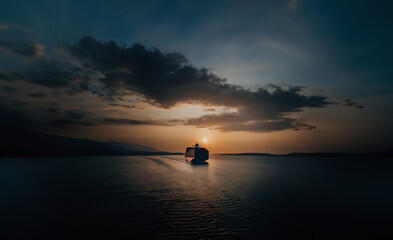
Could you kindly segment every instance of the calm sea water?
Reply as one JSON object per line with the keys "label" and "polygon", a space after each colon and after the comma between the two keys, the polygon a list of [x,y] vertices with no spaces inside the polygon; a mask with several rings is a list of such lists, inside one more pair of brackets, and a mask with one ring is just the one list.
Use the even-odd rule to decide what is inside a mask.
{"label": "calm sea water", "polygon": [[355,239],[392,239],[393,233],[393,159],[262,157],[212,156],[208,165],[195,166],[185,162],[182,156],[126,156],[121,157],[27,158],[0,159],[0,239],[138,239],[166,239],[170,238],[187,239],[334,239],[342,238]]}

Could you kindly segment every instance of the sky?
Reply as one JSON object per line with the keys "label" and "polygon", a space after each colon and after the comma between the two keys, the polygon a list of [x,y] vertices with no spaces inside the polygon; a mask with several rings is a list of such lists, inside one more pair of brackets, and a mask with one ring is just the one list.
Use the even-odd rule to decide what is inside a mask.
{"label": "sky", "polygon": [[128,142],[151,146],[160,150],[182,152],[187,147],[199,141],[213,153],[236,152],[268,152],[272,153],[305,152],[355,152],[385,151],[393,149],[393,39],[391,10],[393,5],[390,1],[318,1],[296,0],[270,1],[14,1],[0,2],[0,128],[24,128],[39,132],[104,141]]}

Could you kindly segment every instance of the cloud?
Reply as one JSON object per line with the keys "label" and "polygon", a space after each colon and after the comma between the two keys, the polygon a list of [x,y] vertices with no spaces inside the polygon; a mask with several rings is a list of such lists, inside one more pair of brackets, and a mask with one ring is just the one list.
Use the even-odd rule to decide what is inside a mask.
{"label": "cloud", "polygon": [[23,81],[23,76],[20,74],[15,72],[7,73],[1,73],[0,71],[0,80],[9,82],[12,81],[16,80],[20,80],[22,79]]}
{"label": "cloud", "polygon": [[43,98],[47,97],[47,95],[43,93],[29,93],[28,96],[36,98]]}
{"label": "cloud", "polygon": [[94,84],[94,78],[97,78],[97,73],[92,71],[83,69],[71,62],[65,61],[58,61],[57,59],[49,58],[44,58],[28,66],[28,68],[19,72],[0,72],[0,80],[11,82],[12,81],[23,81],[54,89],[63,90],[63,92],[69,95],[74,95],[78,93],[88,92],[95,93],[101,96],[104,96],[98,93]]}
{"label": "cloud", "polygon": [[5,106],[10,107],[14,109],[20,109],[27,105],[29,105],[29,103],[24,101],[11,99],[0,96],[0,104],[4,105]]}
{"label": "cloud", "polygon": [[101,94],[120,96],[131,93],[141,95],[150,103],[162,108],[170,108],[179,103],[191,103],[214,106],[224,106],[238,109],[237,113],[214,115],[206,115],[199,118],[189,119],[186,124],[201,127],[207,127],[214,126],[218,129],[225,131],[269,131],[287,129],[312,129],[316,127],[302,123],[296,123],[295,119],[291,119],[284,117],[290,113],[299,112],[306,107],[324,107],[329,104],[324,96],[306,96],[301,94],[302,88],[296,86],[285,89],[274,85],[269,85],[269,89],[260,88],[254,91],[235,85],[227,83],[226,79],[221,78],[203,68],[197,68],[190,64],[185,57],[177,53],[164,53],[155,48],[149,49],[139,44],[128,47],[118,45],[112,41],[103,43],[89,37],[85,37],[77,44],[70,47],[70,51],[86,65],[95,70],[105,72],[105,77],[100,80],[105,84],[107,92]]}
{"label": "cloud", "polygon": [[87,118],[84,114],[80,114],[75,112],[63,111],[57,108],[49,108],[45,110],[52,114],[52,120],[48,124],[55,126],[60,126],[60,127],[68,125],[96,126],[107,125],[105,124],[124,125],[147,125],[168,126],[172,126],[174,125],[166,124],[164,122],[152,120],[138,120],[134,119],[114,118],[98,118],[95,116]]}
{"label": "cloud", "polygon": [[136,125],[154,125],[169,126],[173,126],[171,125],[165,124],[158,121],[148,120],[125,119],[107,118],[105,118],[101,120],[104,123],[117,124]]}
{"label": "cloud", "polygon": [[241,131],[262,132],[266,132],[279,131],[284,129],[303,130],[312,130],[317,127],[311,125],[299,122],[295,119],[289,118],[282,118],[272,121],[257,121],[241,122],[233,123],[222,125],[214,129],[222,130],[226,132],[231,131]]}
{"label": "cloud", "polygon": [[363,109],[364,107],[364,105],[354,102],[350,99],[345,99],[343,105],[346,106],[351,106],[355,108]]}
{"label": "cloud", "polygon": [[207,108],[202,111],[209,112],[213,112],[217,110],[213,108]]}
{"label": "cloud", "polygon": [[79,120],[80,119],[84,118],[87,113],[85,111],[75,110],[68,110],[64,111],[65,114],[67,119]]}
{"label": "cloud", "polygon": [[[159,108],[168,109],[182,103],[205,105],[210,113],[214,111],[213,107],[225,107],[238,110],[232,113],[210,114],[187,120],[184,124],[199,127],[208,127],[225,131],[248,131],[257,132],[276,131],[286,129],[314,129],[314,126],[302,123],[295,119],[293,113],[300,112],[305,108],[323,108],[330,104],[325,96],[307,95],[302,94],[303,87],[295,86],[284,88],[274,85],[254,90],[248,89],[241,86],[228,83],[226,79],[217,76],[206,69],[193,66],[183,55],[173,52],[163,52],[155,48],[148,48],[140,44],[136,44],[128,47],[118,45],[115,41],[101,42],[89,37],[84,37],[77,44],[65,46],[58,49],[62,57],[56,55],[40,59],[34,69],[23,72],[5,74],[1,73],[0,77],[8,81],[16,79],[55,89],[62,89],[66,94],[71,95],[88,92],[110,102],[110,105],[132,109],[134,106],[117,103],[118,99],[123,99],[129,96],[136,96],[146,102]],[[145,124],[156,125],[165,125],[161,121],[106,118],[99,121],[93,119],[92,123],[96,124],[107,123],[141,125]],[[80,118],[72,118],[78,115],[63,111],[64,119],[63,123],[77,124]]]}
{"label": "cloud", "polygon": [[88,85],[91,80],[90,75],[91,73],[83,71],[83,70],[76,66],[75,66],[68,62],[59,62],[51,59],[47,59],[44,61],[42,61],[41,65],[32,70],[27,71],[25,74],[20,74],[24,80],[30,82],[40,85],[52,88],[63,88],[68,90],[65,92],[71,95],[76,93],[86,91],[91,89]]}
{"label": "cloud", "polygon": [[221,113],[223,114],[212,115],[205,115],[201,117],[190,119],[184,125],[191,125],[204,128],[208,127],[212,129],[220,130],[225,132],[232,131],[239,131],[262,132],[267,132],[278,131],[286,129],[301,130],[314,130],[316,127],[312,125],[306,124],[295,119],[286,117],[279,117],[272,120],[266,120],[262,119],[254,118],[250,116],[246,116],[240,115],[236,113]]}
{"label": "cloud", "polygon": [[40,36],[36,33],[35,29],[31,28],[16,24],[8,22],[0,21],[0,30],[11,30],[11,29],[19,31],[26,33],[32,33],[36,36]]}
{"label": "cloud", "polygon": [[249,98],[245,101],[243,105],[239,106],[237,112],[230,113],[212,114],[205,115],[201,117],[190,119],[185,124],[200,127],[208,127],[224,131],[241,131],[262,132],[277,131],[286,129],[301,130],[312,130],[316,128],[315,126],[300,122],[295,119],[285,116],[289,113],[293,113],[301,111],[304,107],[324,107],[329,104],[323,96],[305,96],[300,93],[302,89],[301,87],[292,87],[285,89],[274,85],[270,85],[271,91],[261,88],[250,94]]}
{"label": "cloud", "polygon": [[133,109],[137,107],[133,105],[120,104],[116,103],[111,103],[108,105],[112,106],[116,106],[123,107],[127,109]]}
{"label": "cloud", "polygon": [[26,42],[11,41],[1,40],[0,38],[0,47],[1,47],[10,51],[16,54],[21,55],[25,57],[36,58],[43,56],[44,52],[45,45],[35,42],[30,42],[24,43]]}
{"label": "cloud", "polygon": [[63,119],[58,119],[56,120],[51,122],[51,125],[58,126],[62,127],[63,126],[70,125],[74,125],[91,126],[96,126],[97,124],[91,122],[75,120]]}
{"label": "cloud", "polygon": [[10,29],[10,26],[6,25],[0,24],[0,30],[6,30]]}
{"label": "cloud", "polygon": [[291,10],[293,11],[297,11],[302,5],[303,1],[301,0],[289,0],[286,5],[286,8]]}
{"label": "cloud", "polygon": [[15,89],[15,88],[3,85],[1,86],[0,87],[1,91],[7,93],[12,93],[17,91],[17,89]]}
{"label": "cloud", "polygon": [[50,126],[58,127],[62,127],[68,125],[72,125],[93,126],[100,125],[98,119],[92,113],[85,110],[64,109],[57,107],[51,107],[44,109],[45,117],[44,123]]}
{"label": "cloud", "polygon": [[171,123],[185,122],[185,120],[176,119],[172,119],[172,120],[167,121]]}
{"label": "cloud", "polygon": [[6,81],[10,81],[12,79],[6,74],[4,74],[0,73],[0,80]]}
{"label": "cloud", "polygon": [[61,112],[61,109],[60,108],[52,107],[51,108],[47,108],[46,111],[52,114],[57,114]]}

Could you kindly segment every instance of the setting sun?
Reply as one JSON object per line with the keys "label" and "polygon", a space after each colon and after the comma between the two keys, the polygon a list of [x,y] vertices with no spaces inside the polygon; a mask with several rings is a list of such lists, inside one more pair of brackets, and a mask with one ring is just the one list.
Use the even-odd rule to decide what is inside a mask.
{"label": "setting sun", "polygon": [[207,142],[207,138],[203,138],[203,142],[206,143]]}

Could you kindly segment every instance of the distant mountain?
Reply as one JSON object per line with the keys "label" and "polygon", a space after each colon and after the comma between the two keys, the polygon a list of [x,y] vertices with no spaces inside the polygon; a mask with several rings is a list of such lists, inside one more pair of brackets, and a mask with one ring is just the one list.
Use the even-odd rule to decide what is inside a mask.
{"label": "distant mountain", "polygon": [[162,152],[150,147],[135,144],[111,142],[100,142],[87,139],[78,139],[72,138],[49,134],[40,133],[27,130],[13,129],[2,129],[0,135],[0,157],[29,156],[88,156],[123,155],[148,155],[171,154],[167,152]]}
{"label": "distant mountain", "polygon": [[297,152],[286,154],[280,154],[260,153],[230,153],[218,154],[220,155],[224,155],[245,156],[280,156],[301,157],[393,157],[393,151],[387,151],[385,152],[381,152],[363,153],[359,154],[339,153],[307,153]]}
{"label": "distant mountain", "polygon": [[123,143],[117,142],[111,141],[113,142],[106,142],[106,144],[113,147],[113,149],[125,150],[132,151],[151,152],[159,152],[159,150],[153,148],[148,146],[141,145],[128,143]]}
{"label": "distant mountain", "polygon": [[225,153],[221,154],[218,155],[228,155],[243,156],[274,156],[273,154],[267,153]]}
{"label": "distant mountain", "polygon": [[309,153],[295,152],[293,153],[285,154],[285,156],[300,157],[347,157],[354,156],[353,154],[343,153]]}
{"label": "distant mountain", "polygon": [[359,154],[357,155],[368,157],[393,157],[393,149],[392,151],[380,152],[375,152],[369,153]]}

